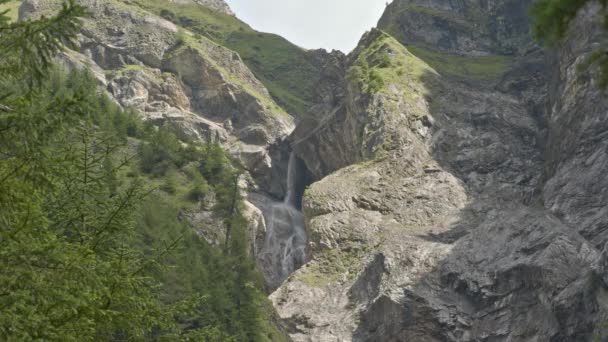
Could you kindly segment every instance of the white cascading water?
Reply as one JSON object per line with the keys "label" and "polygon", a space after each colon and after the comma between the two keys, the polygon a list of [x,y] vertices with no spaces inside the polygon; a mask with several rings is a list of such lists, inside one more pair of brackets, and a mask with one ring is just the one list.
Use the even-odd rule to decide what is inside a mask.
{"label": "white cascading water", "polygon": [[272,282],[277,286],[294,271],[305,262],[306,242],[306,235],[303,215],[297,208],[297,198],[296,189],[297,181],[296,156],[292,151],[289,160],[287,178],[287,191],[283,202],[277,202],[273,204],[267,216],[267,231],[264,246],[261,253],[263,258],[274,271],[276,278]]}

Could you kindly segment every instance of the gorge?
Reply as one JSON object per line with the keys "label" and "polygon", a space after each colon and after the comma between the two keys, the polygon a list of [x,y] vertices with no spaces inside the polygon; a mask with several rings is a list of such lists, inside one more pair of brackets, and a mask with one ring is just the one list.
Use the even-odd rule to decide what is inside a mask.
{"label": "gorge", "polygon": [[[238,20],[222,0],[77,0],[95,15],[84,20],[76,50],[65,51],[58,58],[65,67],[91,69],[101,88],[121,107],[135,109],[145,120],[175,128],[189,138],[219,144],[244,166],[245,173],[238,184],[245,201],[250,253],[262,275],[280,325],[293,341],[429,341],[603,341],[608,339],[608,124],[608,99],[598,86],[598,67],[580,68],[595,47],[607,40],[598,23],[599,4],[590,4],[576,19],[564,44],[555,50],[542,47],[531,36],[530,0],[396,0],[389,4],[377,26],[362,37],[356,49],[347,55],[338,51],[302,50],[278,36],[257,32]],[[193,228],[212,244],[219,244],[226,227],[203,208],[190,215]],[[60,6],[61,0],[25,0],[18,11],[21,21],[50,14]]]}

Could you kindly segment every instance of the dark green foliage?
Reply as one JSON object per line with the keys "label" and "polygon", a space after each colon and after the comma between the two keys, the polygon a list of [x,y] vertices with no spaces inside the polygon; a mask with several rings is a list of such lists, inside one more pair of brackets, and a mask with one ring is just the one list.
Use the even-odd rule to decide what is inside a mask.
{"label": "dark green foliage", "polygon": [[[384,88],[384,81],[381,74],[374,68],[370,68],[366,58],[359,58],[355,63],[355,65],[348,70],[347,79],[352,82],[356,82],[362,91],[368,94],[375,94]],[[387,64],[383,59],[377,67],[383,68],[390,67],[390,56]]]}
{"label": "dark green foliage", "polygon": [[[8,17],[1,15],[0,24],[3,28],[0,43],[0,71],[5,81],[22,81],[23,76],[30,85],[41,79],[52,64],[52,58],[66,46],[72,46],[80,27],[81,18],[87,14],[83,7],[74,5],[74,0],[71,0],[63,5],[63,9],[55,16],[50,18],[44,18],[34,21],[8,24]],[[8,3],[8,0],[0,0],[0,4]]]}
{"label": "dark green foliage", "polygon": [[195,165],[191,165],[183,171],[185,172],[191,180],[192,186],[188,193],[188,198],[190,201],[197,202],[203,200],[208,193],[210,192],[210,188],[208,183]]}
{"label": "dark green foliage", "polygon": [[48,341],[92,341],[116,339],[140,339],[153,329],[174,330],[170,310],[161,308],[155,281],[142,273],[149,261],[128,245],[133,237],[134,212],[143,194],[135,182],[119,189],[116,183],[116,166],[111,160],[118,147],[116,139],[93,126],[93,114],[100,106],[94,88],[74,75],[62,75],[50,71],[52,56],[62,48],[61,43],[74,39],[79,16],[85,11],[70,2],[56,17],[25,23],[0,26],[0,49],[4,79],[0,87],[0,236],[0,266],[3,271],[0,277],[0,340],[11,341],[43,340]]}
{"label": "dark green foliage", "polygon": [[149,136],[149,142],[145,142],[139,145],[139,153],[141,165],[141,170],[145,173],[151,174],[157,176],[163,176],[172,167],[179,168],[184,165],[185,161],[183,154],[184,148],[173,132],[169,128],[161,127]]}
{"label": "dark green foliage", "polygon": [[384,81],[382,77],[378,71],[374,69],[372,69],[369,74],[369,81],[367,89],[368,93],[373,94],[374,94],[380,91],[384,86]]}
{"label": "dark green foliage", "polygon": [[127,184],[120,189],[110,183],[117,167],[108,162],[118,147],[113,138],[93,127],[89,114],[96,104],[96,98],[77,88],[72,94],[53,94],[44,79],[38,79],[36,88],[21,87],[3,88],[1,92],[12,94],[4,97],[0,105],[4,109],[0,119],[0,152],[4,157],[0,162],[0,241],[2,245],[0,265],[3,271],[0,277],[0,340],[89,341],[142,338],[153,329],[173,330],[170,310],[161,308],[155,281],[143,273],[149,260],[132,248],[134,214],[143,195],[137,183]]}
{"label": "dark green foliage", "polygon": [[[565,37],[572,22],[581,9],[595,1],[589,0],[539,0],[533,4],[532,10],[532,14],[535,18],[534,29],[534,33],[537,38],[549,46],[555,46],[561,42]],[[601,72],[600,79],[600,86],[605,89],[608,85],[608,46],[601,44],[583,66],[583,69],[595,64],[599,65]],[[608,0],[599,0],[598,2],[601,6],[600,16],[603,20],[602,26],[604,31],[608,32]]]}
{"label": "dark green foliage", "polygon": [[390,57],[387,53],[382,54],[382,55],[380,63],[378,65],[379,68],[387,68],[391,67],[392,63],[392,61]]}

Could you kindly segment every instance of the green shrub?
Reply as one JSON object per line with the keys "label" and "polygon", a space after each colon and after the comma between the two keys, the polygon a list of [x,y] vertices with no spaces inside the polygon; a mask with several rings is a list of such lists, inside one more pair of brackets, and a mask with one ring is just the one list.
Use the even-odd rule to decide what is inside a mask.
{"label": "green shrub", "polygon": [[384,53],[381,58],[381,60],[379,64],[378,65],[379,68],[387,68],[391,67],[392,63],[392,61],[390,57],[387,53]]}
{"label": "green shrub", "polygon": [[186,32],[184,30],[180,29],[175,33],[175,37],[178,45],[185,45],[187,42],[188,36]]}
{"label": "green shrub", "polygon": [[374,94],[380,91],[384,86],[384,81],[382,77],[378,71],[374,69],[372,69],[369,74],[369,82],[367,88],[367,92],[370,94]]}
{"label": "green shrub", "polygon": [[167,9],[161,9],[159,15],[163,18],[170,21],[175,21],[176,19],[176,14],[171,11]]}
{"label": "green shrub", "polygon": [[198,202],[204,199],[206,195],[210,192],[210,186],[201,174],[196,168],[190,168],[190,171],[186,171],[190,179],[192,186],[188,193],[187,199],[193,202]]}

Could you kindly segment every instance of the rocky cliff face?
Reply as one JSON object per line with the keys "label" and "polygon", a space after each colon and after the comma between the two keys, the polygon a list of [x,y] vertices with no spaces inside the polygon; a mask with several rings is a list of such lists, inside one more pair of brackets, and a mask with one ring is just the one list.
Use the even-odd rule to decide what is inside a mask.
{"label": "rocky cliff face", "polygon": [[[95,19],[85,19],[78,52],[71,52],[62,57],[65,63],[73,65],[85,65],[94,70],[101,83],[105,84],[107,90],[121,105],[138,109],[147,119],[162,120],[169,118],[171,123],[178,125],[188,134],[221,142],[230,148],[237,142],[247,145],[242,150],[255,149],[255,145],[263,148],[289,133],[293,128],[293,119],[274,103],[267,91],[243,63],[237,54],[201,36],[180,29],[170,22],[145,11],[128,1],[98,1],[80,0],[79,2],[95,14]],[[25,19],[33,15],[41,15],[56,10],[62,1],[25,0],[20,11],[20,18]],[[206,6],[217,7],[223,1],[194,1]]]}
{"label": "rocky cliff face", "polygon": [[594,8],[581,15],[567,44],[557,52],[546,52],[535,46],[528,35],[527,1],[415,1],[397,0],[390,6],[378,25],[398,40],[375,30],[366,35],[348,58],[344,100],[329,110],[314,129],[297,128],[292,138],[296,150],[317,181],[307,190],[303,206],[309,237],[310,261],[293,275],[271,296],[281,316],[289,323],[294,341],[587,341],[606,338],[602,322],[606,321],[605,242],[607,217],[602,172],[606,168],[605,125],[608,103],[594,85],[594,70],[579,74],[576,69],[600,34],[592,29]]}
{"label": "rocky cliff face", "polygon": [[404,44],[414,44],[423,45],[437,51],[457,53],[473,56],[491,53],[502,54],[515,54],[523,52],[530,46],[529,23],[527,16],[528,10],[532,0],[473,0],[451,1],[417,0],[393,1],[387,8],[377,26],[382,29],[392,34]]}
{"label": "rocky cliff face", "polygon": [[[595,43],[604,38],[595,28],[594,6],[579,16],[565,45],[557,51],[546,51],[535,45],[529,34],[528,0],[394,0],[375,29],[365,35],[351,55],[319,50],[304,52],[312,68],[319,71],[306,118],[297,123],[276,104],[265,88],[235,52],[150,13],[133,1],[77,0],[95,12],[95,19],[86,19],[78,51],[66,53],[61,60],[70,67],[89,67],[109,94],[124,107],[136,107],[147,119],[174,126],[189,136],[221,143],[245,164],[250,176],[242,187],[253,192],[246,207],[251,223],[252,250],[272,292],[271,298],[295,341],[586,341],[608,339],[605,323],[608,319],[608,179],[603,175],[608,167],[608,101],[595,86],[596,70],[576,71]],[[20,10],[21,19],[52,12],[61,1],[26,0]],[[214,242],[222,228],[208,210],[187,215],[198,226],[207,227],[206,236]],[[307,237],[295,233],[284,217],[299,218],[300,196]],[[177,3],[194,3],[231,15],[224,1],[173,0]],[[297,249],[297,257],[286,260],[279,255]]]}

